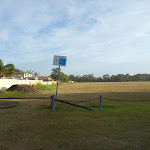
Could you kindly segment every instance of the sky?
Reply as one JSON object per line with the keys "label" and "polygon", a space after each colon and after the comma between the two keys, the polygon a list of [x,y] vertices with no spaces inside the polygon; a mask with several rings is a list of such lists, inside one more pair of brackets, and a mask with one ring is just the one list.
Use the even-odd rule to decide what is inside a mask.
{"label": "sky", "polygon": [[46,75],[50,75],[52,68],[58,67],[53,65],[53,59],[54,55],[67,56],[67,63],[66,67],[61,67],[62,72],[68,75],[72,74],[81,76],[87,74],[93,74],[97,77],[101,77],[105,74],[113,75],[130,73],[132,75],[140,73],[150,73],[150,0],[0,0],[0,57],[3,61],[4,65],[10,63],[14,64],[16,68],[25,71],[31,70],[35,72],[39,72],[41,76]]}

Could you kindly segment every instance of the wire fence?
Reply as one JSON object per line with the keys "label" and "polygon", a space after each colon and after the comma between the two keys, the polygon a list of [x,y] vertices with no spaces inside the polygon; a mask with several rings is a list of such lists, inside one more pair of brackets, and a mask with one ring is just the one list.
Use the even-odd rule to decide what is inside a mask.
{"label": "wire fence", "polygon": [[[96,98],[94,99],[85,100],[75,101],[65,100],[65,102],[75,102],[73,103],[82,102],[86,102],[98,100],[100,99]],[[64,100],[63,99],[63,101],[64,101]]]}
{"label": "wire fence", "polygon": [[130,102],[135,102],[146,101],[150,101],[150,100],[122,100],[116,99],[106,98],[102,98],[105,100],[117,101]]}
{"label": "wire fence", "polygon": [[[95,111],[95,109],[90,108],[83,106],[75,104],[62,100],[58,99],[53,99],[56,101],[60,102],[74,106],[82,108],[89,110]],[[54,106],[52,106],[53,111],[55,109],[55,105],[56,105],[55,103]],[[54,102],[54,101],[53,100],[53,102]]]}
{"label": "wire fence", "polygon": [[[118,101],[123,102],[143,102],[150,101],[150,100],[122,100],[110,98],[107,98],[103,97],[103,101],[104,100],[116,101],[120,102]],[[70,102],[77,103],[81,103],[93,101],[100,100],[99,98],[93,98],[95,99],[84,100],[74,101],[76,100],[73,101],[69,100],[65,100],[65,102]],[[61,99],[60,98],[60,100],[61,100]],[[64,100],[63,99],[63,101],[64,101]]]}

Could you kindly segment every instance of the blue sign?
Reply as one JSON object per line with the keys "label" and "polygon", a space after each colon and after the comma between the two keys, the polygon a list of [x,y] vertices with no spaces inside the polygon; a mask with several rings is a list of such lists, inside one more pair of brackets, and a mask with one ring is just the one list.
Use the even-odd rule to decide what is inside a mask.
{"label": "blue sign", "polygon": [[54,54],[53,65],[62,66],[66,66],[67,56],[61,56],[55,55]]}
{"label": "blue sign", "polygon": [[60,58],[59,61],[59,65],[64,66],[66,66],[66,59],[62,58]]}

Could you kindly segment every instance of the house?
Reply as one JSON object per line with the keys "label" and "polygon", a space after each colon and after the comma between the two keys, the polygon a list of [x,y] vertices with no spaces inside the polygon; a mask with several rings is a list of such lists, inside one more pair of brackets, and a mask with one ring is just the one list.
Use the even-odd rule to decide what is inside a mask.
{"label": "house", "polygon": [[48,81],[52,81],[55,80],[48,76],[45,76],[37,78],[40,80]]}
{"label": "house", "polygon": [[22,79],[28,78],[32,78],[32,74],[31,73],[22,71],[23,70],[16,69],[15,75],[12,77],[19,78],[24,78]]}

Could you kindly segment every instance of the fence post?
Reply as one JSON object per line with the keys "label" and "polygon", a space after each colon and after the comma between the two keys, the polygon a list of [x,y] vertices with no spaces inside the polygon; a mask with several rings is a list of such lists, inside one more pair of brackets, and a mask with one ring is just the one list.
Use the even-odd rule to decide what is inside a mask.
{"label": "fence post", "polygon": [[100,94],[100,111],[102,111],[102,96]]}
{"label": "fence post", "polygon": [[[56,101],[54,99],[54,104],[56,108]],[[55,99],[55,96],[54,97]],[[56,98],[57,98],[57,97],[56,96]]]}
{"label": "fence post", "polygon": [[54,95],[52,95],[51,98],[51,106],[52,110],[55,110],[55,104]]}

